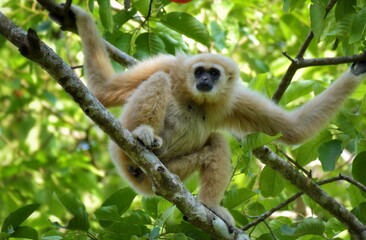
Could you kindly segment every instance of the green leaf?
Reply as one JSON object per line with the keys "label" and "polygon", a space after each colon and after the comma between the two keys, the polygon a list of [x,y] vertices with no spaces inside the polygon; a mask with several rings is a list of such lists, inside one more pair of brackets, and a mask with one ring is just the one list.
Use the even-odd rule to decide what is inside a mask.
{"label": "green leaf", "polygon": [[283,0],[284,4],[283,6],[283,10],[286,12],[292,11],[298,7],[303,5],[304,3],[304,1],[302,0]]}
{"label": "green leaf", "polygon": [[366,202],[362,202],[364,203],[360,203],[359,206],[358,206],[351,211],[351,213],[352,213],[364,224],[366,224]]}
{"label": "green leaf", "polygon": [[319,157],[319,159],[322,164],[323,171],[333,171],[335,168],[336,161],[337,161],[343,150],[342,147],[342,141],[338,140],[335,139],[328,142],[323,143],[318,149]]}
{"label": "green leaf", "polygon": [[119,190],[115,192],[110,196],[103,202],[102,206],[117,206],[119,215],[121,215],[127,211],[130,207],[133,201],[136,196],[136,194],[131,188],[127,187]]}
{"label": "green leaf", "polygon": [[58,195],[56,193],[56,197],[59,201],[71,214],[75,215],[79,214],[80,210],[79,210],[80,208],[85,210],[85,207],[82,202],[75,197],[72,193],[64,193],[66,194]]}
{"label": "green leaf", "polygon": [[262,133],[253,133],[245,136],[242,143],[243,149],[248,151],[254,149],[256,149],[262,146],[270,143],[278,139],[282,136],[282,134],[278,134],[274,136],[272,136]]}
{"label": "green leaf", "polygon": [[356,180],[364,185],[366,185],[366,151],[365,151],[358,154],[357,155],[353,161],[352,166],[352,175],[354,178]]}
{"label": "green leaf", "polygon": [[34,228],[26,226],[20,226],[15,229],[15,232],[10,235],[11,238],[20,238],[31,239],[38,240],[38,233]]}
{"label": "green leaf", "polygon": [[357,42],[361,40],[365,30],[366,26],[366,8],[365,6],[362,10],[357,13],[354,19],[351,30],[351,35],[349,39],[349,44],[351,44]]}
{"label": "green leaf", "polygon": [[[113,205],[109,206],[105,206],[101,207],[94,212],[94,213],[98,220],[102,220],[117,221],[122,219],[118,213],[118,209],[116,205]],[[102,224],[101,223],[102,227],[106,227],[108,225]],[[109,225],[112,224],[111,222]]]}
{"label": "green leaf", "polygon": [[357,0],[338,0],[335,9],[335,15],[336,21],[339,21],[343,19],[348,17],[348,15],[355,13],[356,10],[355,7],[357,3]]}
{"label": "green leaf", "polygon": [[293,101],[310,93],[313,92],[315,84],[316,85],[317,85],[317,81],[311,80],[298,80],[300,81],[296,81],[292,82],[288,89],[287,88],[286,93],[281,100],[281,104],[285,105]]}
{"label": "green leaf", "polygon": [[135,8],[133,8],[129,11],[124,10],[120,10],[117,14],[116,13],[113,17],[114,28],[117,29],[118,29],[129,20],[133,18],[133,17],[136,13],[137,12]]}
{"label": "green leaf", "polygon": [[332,135],[328,131],[324,131],[320,133],[317,136],[312,139],[294,150],[294,152],[295,160],[302,166],[304,166],[309,163],[316,159],[318,156],[318,150],[317,150],[321,144],[327,141],[331,140]]}
{"label": "green leaf", "polygon": [[159,53],[164,52],[165,48],[164,42],[161,39],[158,34],[152,33],[147,33],[148,32],[140,34],[137,38],[135,42],[136,46],[136,54],[135,54],[138,59],[142,59],[152,55],[156,55]]}
{"label": "green leaf", "polygon": [[165,210],[161,216],[157,219],[156,224],[157,226],[162,227],[166,224],[167,220],[172,216],[176,208],[175,204],[174,206],[172,206]]}
{"label": "green leaf", "polygon": [[110,0],[98,0],[99,8],[99,13],[102,25],[108,32],[113,32],[113,19],[111,7],[110,2]]}
{"label": "green leaf", "polygon": [[322,34],[324,27],[324,26],[325,6],[320,3],[321,2],[317,2],[310,5],[310,12],[311,28],[313,32],[315,37],[319,40]]}
{"label": "green leaf", "polygon": [[150,231],[149,230],[145,225],[134,224],[126,221],[120,221],[122,222],[117,222],[106,228],[106,232],[107,231],[120,234],[121,236],[125,236],[126,235],[131,236],[135,235],[138,236],[142,236]]}
{"label": "green leaf", "polygon": [[305,219],[297,224],[296,227],[290,227],[286,225],[283,226],[281,230],[283,235],[293,236],[294,237],[298,237],[306,235],[320,235],[320,236],[324,233],[325,229],[325,225],[323,221],[319,219],[310,217]]}
{"label": "green leaf", "polygon": [[217,21],[212,21],[210,24],[211,33],[215,44],[215,47],[220,50],[223,50],[226,46],[226,34],[225,30],[221,28],[221,27]]}
{"label": "green leaf", "polygon": [[67,227],[67,228],[75,230],[82,230],[87,231],[90,227],[90,225],[87,212],[85,211],[85,207],[81,201],[76,198],[72,193],[66,193],[62,195],[56,195],[57,198],[62,205],[74,216],[70,221]]}
{"label": "green leaf", "polygon": [[94,0],[88,0],[88,7],[91,13],[92,12],[94,11]]}
{"label": "green leaf", "polygon": [[338,38],[342,39],[349,35],[355,15],[353,14],[351,15],[350,15],[346,18],[344,18],[337,22],[333,30],[328,33],[328,35],[332,36],[336,36]]}
{"label": "green leaf", "polygon": [[247,201],[253,196],[257,194],[256,193],[248,189],[244,188],[239,189],[233,188],[234,189],[230,189],[226,194],[225,192],[225,196],[223,200],[223,206],[229,209],[233,209],[238,206],[243,204]]}
{"label": "green leaf", "polygon": [[354,207],[358,205],[362,202],[366,201],[366,198],[362,195],[363,191],[361,190],[357,187],[353,185],[350,185],[347,189],[347,196],[352,206]]}
{"label": "green leaf", "polygon": [[183,233],[191,239],[207,240],[211,240],[212,238],[208,234],[189,223],[184,221],[183,221],[179,224],[174,224],[176,225],[171,224],[167,225],[166,228],[166,232],[169,233]]}
{"label": "green leaf", "polygon": [[151,224],[151,217],[145,212],[141,210],[131,210],[128,216],[123,218],[124,220],[125,218],[128,222],[136,224],[140,224],[147,225]]}
{"label": "green leaf", "polygon": [[326,222],[325,227],[325,231],[326,235],[332,239],[334,239],[331,237],[335,237],[338,234],[346,229],[344,225],[337,220],[336,218],[332,217]]}
{"label": "green leaf", "polygon": [[316,235],[320,235],[320,236],[324,233],[325,229],[325,225],[323,221],[319,219],[310,217],[305,219],[297,225],[296,229],[294,233],[295,236],[301,236],[311,234]]}
{"label": "green leaf", "polygon": [[161,228],[159,227],[155,227],[150,231],[149,235],[149,239],[153,240],[154,239],[158,239],[158,236],[159,238]]}
{"label": "green leaf", "polygon": [[260,203],[258,202],[254,202],[245,206],[245,212],[248,217],[255,217],[259,216],[265,212],[266,212],[266,210],[264,206]]}
{"label": "green leaf", "polygon": [[274,197],[281,193],[284,188],[285,184],[285,179],[279,174],[271,168],[267,166],[265,166],[260,175],[259,184],[259,188],[261,192],[261,194],[265,197]]}
{"label": "green leaf", "polygon": [[204,25],[195,18],[192,16],[186,13],[182,12],[172,12],[167,14],[161,19],[161,23],[162,23],[168,27],[188,37],[193,39],[198,42],[202,43],[203,45],[208,46],[210,45],[210,37],[208,32]]}
{"label": "green leaf", "polygon": [[144,209],[148,214],[154,218],[157,218],[158,214],[158,204],[161,198],[156,196],[152,196],[150,197],[143,197],[142,200],[142,204],[144,208]]}
{"label": "green leaf", "polygon": [[150,0],[133,0],[132,2],[132,6],[136,8],[143,16],[147,16],[149,11],[149,8]]}
{"label": "green leaf", "polygon": [[8,215],[5,219],[2,226],[1,231],[2,232],[8,232],[8,229],[11,228],[15,230],[19,227],[19,225],[23,223],[35,210],[39,208],[40,204],[30,204],[16,210]]}

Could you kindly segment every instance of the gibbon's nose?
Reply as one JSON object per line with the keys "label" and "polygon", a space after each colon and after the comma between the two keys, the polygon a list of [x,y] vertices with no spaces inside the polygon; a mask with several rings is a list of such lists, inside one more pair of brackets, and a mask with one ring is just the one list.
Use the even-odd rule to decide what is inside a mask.
{"label": "gibbon's nose", "polygon": [[212,90],[213,86],[213,84],[209,81],[203,81],[199,82],[196,86],[196,88],[200,91],[204,92],[208,92],[208,91]]}

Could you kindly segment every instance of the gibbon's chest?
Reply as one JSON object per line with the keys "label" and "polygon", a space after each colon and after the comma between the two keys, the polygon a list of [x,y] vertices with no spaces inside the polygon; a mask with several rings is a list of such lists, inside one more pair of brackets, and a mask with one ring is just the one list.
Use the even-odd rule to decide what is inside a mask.
{"label": "gibbon's chest", "polygon": [[159,134],[163,139],[163,146],[156,154],[163,160],[171,160],[172,157],[177,157],[182,156],[197,150],[204,145],[213,129],[203,109],[189,103],[185,104],[180,104],[175,101],[170,102],[166,113],[163,131]]}

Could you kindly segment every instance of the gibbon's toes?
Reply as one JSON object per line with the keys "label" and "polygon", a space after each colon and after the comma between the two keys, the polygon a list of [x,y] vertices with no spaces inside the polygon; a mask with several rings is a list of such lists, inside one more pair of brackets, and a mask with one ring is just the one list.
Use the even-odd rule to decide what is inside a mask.
{"label": "gibbon's toes", "polygon": [[149,126],[145,125],[141,125],[132,132],[133,136],[139,140],[146,148],[151,149],[157,149],[161,147],[163,143],[162,139],[159,137],[155,135],[154,136],[153,129]]}
{"label": "gibbon's toes", "polygon": [[359,62],[354,62],[351,66],[351,71],[353,74],[357,76],[362,74],[366,72],[366,61],[357,61]]}
{"label": "gibbon's toes", "polygon": [[227,209],[221,206],[218,206],[214,207],[209,207],[209,209],[213,211],[216,214],[225,222],[229,225],[227,226],[235,226],[235,221],[231,214],[230,213]]}
{"label": "gibbon's toes", "polygon": [[154,141],[150,147],[152,149],[157,149],[161,148],[163,142],[161,138],[157,136],[154,136]]}

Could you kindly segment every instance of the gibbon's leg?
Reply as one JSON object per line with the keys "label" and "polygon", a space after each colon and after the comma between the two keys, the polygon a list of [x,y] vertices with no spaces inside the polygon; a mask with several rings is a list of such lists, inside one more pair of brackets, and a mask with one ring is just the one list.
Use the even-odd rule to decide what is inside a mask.
{"label": "gibbon's leg", "polygon": [[[164,123],[165,114],[170,97],[170,76],[163,72],[157,72],[139,86],[129,99],[124,108],[121,120],[123,126],[131,131],[134,136],[144,144],[147,148],[152,149],[160,148],[162,146],[163,142],[161,138],[155,134],[160,132]],[[111,142],[110,147],[111,156],[119,171],[123,178],[129,181],[134,189],[138,192],[145,194],[153,194],[151,181],[143,172],[115,143]]]}
{"label": "gibbon's leg", "polygon": [[165,163],[168,169],[179,176],[183,180],[196,170],[199,170],[200,176],[200,185],[199,200],[218,215],[229,224],[233,225],[236,223],[228,210],[220,206],[221,201],[229,184],[232,171],[230,159],[230,150],[226,141],[222,135],[218,133],[212,133],[203,148],[193,153]]}

